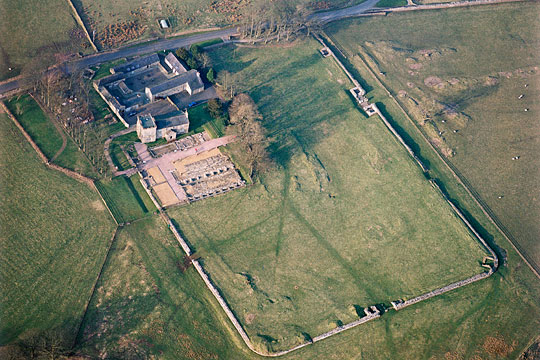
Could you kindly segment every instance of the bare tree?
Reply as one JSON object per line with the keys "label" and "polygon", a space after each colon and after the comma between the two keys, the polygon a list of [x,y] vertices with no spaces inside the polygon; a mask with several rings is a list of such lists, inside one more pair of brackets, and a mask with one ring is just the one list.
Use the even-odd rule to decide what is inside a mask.
{"label": "bare tree", "polygon": [[224,91],[224,95],[229,98],[232,98],[236,94],[240,81],[238,73],[231,73],[225,70],[219,72],[217,78],[217,83],[222,87]]}
{"label": "bare tree", "polygon": [[234,134],[238,137],[243,149],[243,156],[249,168],[249,176],[252,177],[257,173],[265,169],[269,163],[269,158],[266,151],[266,140],[264,128],[261,123],[262,117],[258,111],[256,105],[249,95],[245,94],[238,94],[233,100],[229,109],[230,121],[229,132]]}

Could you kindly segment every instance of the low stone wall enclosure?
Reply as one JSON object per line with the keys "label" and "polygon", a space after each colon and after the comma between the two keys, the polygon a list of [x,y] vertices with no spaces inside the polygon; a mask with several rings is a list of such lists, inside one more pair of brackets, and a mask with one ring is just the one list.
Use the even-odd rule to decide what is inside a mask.
{"label": "low stone wall enclosure", "polygon": [[[213,283],[201,264],[198,260],[193,260],[193,264],[199,274],[220,305],[248,348],[259,355],[269,357],[276,357],[284,355],[344,331],[380,317],[384,314],[375,306],[371,306],[364,309],[366,315],[353,322],[339,326],[332,330],[314,337],[310,340],[284,351],[270,353],[257,350],[253,345],[249,337],[221,294],[217,287]],[[484,263],[483,266],[488,270],[463,280],[445,286],[407,300],[399,299],[391,302],[393,309],[397,311],[409,306],[486,278],[493,274],[498,269],[498,259],[496,254],[470,223],[463,214],[445,195],[435,181],[430,181],[434,187],[444,198],[455,213],[463,222],[480,243],[491,255],[485,259],[491,260],[492,264]],[[358,82],[335,55],[320,37],[316,37],[323,46],[322,56],[332,56],[353,83],[357,92],[352,93],[358,102],[362,101],[364,105],[373,111],[365,111],[370,116],[377,114],[397,140],[406,150],[424,172],[429,171],[425,166],[383,115],[375,104],[369,104],[366,97],[359,99],[355,94],[362,97],[366,94]],[[192,251],[187,243],[181,236],[168,216],[163,212],[164,218],[180,245],[187,255],[191,255]]]}
{"label": "low stone wall enclosure", "polygon": [[[217,152],[190,161],[173,163],[175,169],[170,169],[176,183],[184,190],[190,202],[225,192],[245,185],[229,158],[219,152],[216,147]],[[385,310],[370,305],[364,309],[365,315],[352,322],[338,326],[330,331],[316,336],[290,349],[277,352],[266,352],[255,348],[248,335],[222,295],[199,260],[193,259],[192,263],[207,287],[218,302],[247,347],[258,355],[269,357],[276,357],[284,355],[339,333],[383,316]],[[490,255],[483,260],[486,271],[473,276],[428,292],[411,299],[398,299],[391,302],[392,308],[396,311],[491,276],[498,268],[498,258],[495,252],[475,229],[459,209],[445,194],[434,180],[430,180],[431,184],[441,195],[464,224]],[[321,37],[315,37],[323,46],[322,57],[332,57],[349,78],[355,87],[350,90],[352,96],[369,117],[378,115],[388,129],[424,172],[429,171],[373,102],[371,104],[365,95],[365,91]],[[1,100],[0,106],[13,121],[46,165],[92,187],[101,195],[93,180],[75,172],[50,163],[49,161],[22,126]],[[169,217],[165,209],[154,196],[148,180],[139,172],[143,187],[159,211],[162,218],[166,223],[183,250],[188,256],[194,253]],[[193,137],[157,148],[151,149],[152,156],[157,157],[172,152],[180,152],[197,147],[205,141],[204,135],[194,135]],[[106,202],[102,199],[106,207],[116,221]]]}
{"label": "low stone wall enclosure", "polygon": [[[249,337],[217,287],[206,272],[199,260],[193,260],[192,263],[206,285],[218,302],[248,348],[259,355],[269,357],[276,357],[284,355],[359,325],[378,318],[383,315],[383,311],[374,306],[364,308],[365,315],[350,323],[339,326],[332,330],[314,337],[290,349],[277,352],[264,352],[255,348]],[[480,243],[490,254],[486,259],[492,262],[482,264],[488,270],[471,277],[428,292],[411,299],[398,299],[391,302],[392,308],[397,311],[417,303],[434,297],[488,277],[498,269],[498,259],[496,254],[470,223],[463,214],[447,197],[434,180],[430,180],[433,187],[437,190]],[[365,111],[369,116],[378,115],[399,143],[403,145],[406,150],[424,172],[429,171],[388,121],[375,104],[370,104],[365,96],[365,92],[361,87],[359,83],[345,67],[321,38],[316,37],[323,46],[324,51],[320,51],[323,56],[332,56],[355,85],[352,94],[362,108],[367,107],[372,111]],[[157,207],[162,210],[162,217],[187,255],[192,255],[192,251],[188,244],[182,237],[164,210],[159,204],[144,181],[142,181],[144,187]],[[185,166],[179,172],[186,176],[177,180],[185,186],[198,179],[192,177],[190,166]],[[211,156],[204,161],[205,165],[213,161]]]}

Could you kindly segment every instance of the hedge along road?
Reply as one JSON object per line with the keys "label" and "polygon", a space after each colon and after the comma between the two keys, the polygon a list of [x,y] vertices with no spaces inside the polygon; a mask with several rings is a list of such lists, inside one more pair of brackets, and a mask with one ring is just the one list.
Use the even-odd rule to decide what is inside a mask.
{"label": "hedge along road", "polygon": [[[225,29],[207,32],[200,34],[171,39],[163,39],[149,43],[143,43],[139,45],[131,45],[115,50],[94,54],[86,57],[61,64],[59,66],[68,73],[80,70],[103,63],[126,57],[135,56],[158,51],[175,49],[181,47],[187,47],[195,43],[220,38],[229,37],[238,33],[237,26]],[[367,12],[376,8],[376,4],[379,0],[368,0],[360,4],[348,8],[316,13],[312,16],[325,23],[349,17],[371,15]],[[442,5],[440,8],[461,6],[484,5],[513,1],[524,1],[522,0],[479,0],[477,1],[465,1]],[[23,83],[20,77],[0,83],[0,99],[6,94],[19,89]],[[402,11],[410,9],[413,10],[428,10],[438,8],[431,5],[415,5],[407,7],[379,9],[383,12]]]}

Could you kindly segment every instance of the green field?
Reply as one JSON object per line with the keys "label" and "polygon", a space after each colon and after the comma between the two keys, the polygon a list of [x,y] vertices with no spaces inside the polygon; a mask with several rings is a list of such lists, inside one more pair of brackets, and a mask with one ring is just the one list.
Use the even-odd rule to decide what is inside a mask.
{"label": "green field", "polygon": [[152,214],[156,209],[154,205],[142,186],[139,175],[135,174],[130,177],[122,176],[117,177],[110,180],[101,180],[95,183],[118,223],[123,223],[133,221]]}
{"label": "green field", "polygon": [[[419,124],[423,130],[468,180],[502,223],[516,239],[526,256],[540,269],[540,224],[537,219],[540,212],[539,154],[540,150],[538,119],[540,114],[540,105],[537,100],[540,93],[540,71],[538,25],[537,15],[540,10],[538,3],[520,3],[495,6],[394,15],[379,19],[349,20],[330,25],[328,33],[349,58],[360,72],[365,67],[359,59],[360,54],[377,73],[382,72],[386,74],[380,78]],[[375,90],[369,95],[392,107],[387,96]],[[357,41],[366,31],[372,35],[364,41]],[[375,85],[375,79],[365,78],[371,85]],[[505,29],[500,31],[489,31],[485,29]]]}
{"label": "green field", "polygon": [[0,215],[0,272],[1,284],[0,319],[0,344],[4,345],[31,329],[46,330],[58,328],[67,334],[67,342],[73,341],[75,334],[107,250],[109,241],[114,229],[114,225],[98,195],[91,189],[57,171],[47,169],[17,128],[5,114],[0,114],[0,129],[3,136],[0,148],[0,158],[2,170],[0,177],[1,188],[0,201],[2,208]]}
{"label": "green field", "polygon": [[[164,359],[207,358],[226,359],[260,359],[246,348],[215,300],[191,267],[183,275],[173,267],[183,255],[157,217],[146,217],[121,229],[111,253],[83,326],[84,332],[78,343],[76,352],[96,356],[101,350],[122,357],[135,353],[153,355]],[[469,197],[439,165],[432,153],[421,151],[424,158],[437,172],[451,196],[474,218],[477,229],[490,241],[507,250],[507,264],[490,278],[443,295],[398,312],[390,311],[381,318],[287,355],[283,359],[361,359],[489,359],[516,358],[540,331],[540,284]],[[306,55],[316,51],[312,44],[286,49],[240,49],[223,64],[231,71],[242,71],[246,74],[258,74],[246,78],[247,86],[261,107],[272,136],[283,141],[271,148],[272,154],[287,154],[289,149],[295,153],[294,159],[303,158],[297,141],[290,139],[292,133],[302,140],[310,139],[309,154],[324,154],[325,143],[319,137],[334,134],[345,127],[353,129],[355,135],[362,129],[380,128],[375,118],[367,120],[350,109],[348,95],[342,90],[347,80],[329,59],[323,60],[314,54],[306,62]],[[265,184],[278,183],[285,178],[281,173],[279,179],[266,181],[271,175],[265,176],[262,184],[190,206],[175,209],[176,219],[187,222],[214,205],[227,203],[229,212],[238,213],[242,202],[272,202],[271,195],[279,199],[280,194],[270,194],[261,189]],[[326,76],[325,89],[316,97],[309,98],[301,107],[288,107],[299,98],[288,100],[295,94],[296,86],[314,85],[312,89],[319,89]],[[291,179],[287,211],[295,206],[300,190],[294,190],[297,180]],[[277,68],[264,66],[264,61],[273,62],[274,58],[289,61]],[[217,222],[197,231],[219,232],[218,228],[227,224]],[[329,109],[316,117],[303,115],[304,111],[310,114],[319,114],[316,110],[329,101]],[[295,169],[309,169],[313,163],[307,160],[305,166],[289,160]],[[388,141],[391,148],[397,149],[388,132],[379,141]],[[228,54],[226,47],[213,54],[217,60]],[[284,224],[296,221],[296,216],[284,217]],[[288,84],[280,80],[284,76],[292,78]],[[220,207],[211,216],[222,216]],[[330,186],[339,185],[335,176]],[[245,281],[242,277],[238,283],[244,287]],[[402,162],[409,165],[410,159],[404,158]],[[336,82],[329,87],[328,79]],[[247,219],[251,219],[256,215],[248,214]],[[286,118],[291,113],[293,122]],[[233,197],[237,202],[226,202]],[[279,253],[285,253],[285,244]],[[325,92],[335,90],[331,96]],[[206,255],[198,249],[204,260]],[[323,125],[330,118],[328,127]],[[338,102],[343,108],[335,107]],[[278,156],[283,160],[290,157]]]}
{"label": "green field", "polygon": [[[0,81],[18,75],[26,63],[36,58],[38,54],[43,57],[43,52],[60,57],[66,54],[74,53],[82,50],[89,45],[87,41],[82,35],[66,1],[62,0],[37,1],[31,0],[0,0],[0,39]],[[11,71],[7,70],[11,67]]]}
{"label": "green field", "polygon": [[380,0],[376,5],[376,7],[393,7],[406,6],[407,4],[407,0]]}
{"label": "green field", "polygon": [[240,72],[264,117],[264,124],[275,139],[271,155],[276,161],[276,168],[261,178],[261,182],[243,190],[171,211],[180,228],[202,258],[204,265],[231,305],[254,342],[260,349],[283,350],[305,341],[306,336],[315,336],[358,318],[356,307],[385,303],[400,298],[409,298],[482,271],[479,264],[484,253],[443,199],[428,183],[418,168],[377,117],[365,118],[355,108],[347,93],[349,85],[331,59],[321,59],[314,41],[290,49],[254,50],[229,47],[211,53],[217,66]]}
{"label": "green field", "polygon": [[171,233],[158,216],[141,220],[120,230],[105,267],[83,325],[83,333],[77,346],[86,353],[94,355],[104,351],[113,356],[121,358],[135,358],[134,353],[152,355],[162,359],[209,359],[220,358],[227,359],[238,358],[238,350],[232,343],[230,335],[221,327],[216,327],[221,315],[211,296],[198,276],[191,268],[183,275],[175,265],[182,260],[183,255]]}
{"label": "green field", "polygon": [[220,118],[216,119],[212,118],[208,110],[208,107],[206,103],[204,103],[188,109],[189,114],[190,124],[189,133],[199,133],[204,131],[208,131],[211,136],[215,138],[224,136],[225,132],[225,118]]}

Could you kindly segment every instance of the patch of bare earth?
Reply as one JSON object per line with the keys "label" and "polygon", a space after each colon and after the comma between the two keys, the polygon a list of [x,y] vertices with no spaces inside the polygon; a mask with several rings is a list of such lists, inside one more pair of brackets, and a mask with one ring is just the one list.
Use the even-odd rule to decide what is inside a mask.
{"label": "patch of bare earth", "polygon": [[250,313],[245,315],[245,320],[247,324],[252,324],[252,323],[256,316],[255,314]]}
{"label": "patch of bare earth", "polygon": [[424,84],[429,87],[436,88],[440,88],[444,87],[444,83],[443,82],[439,77],[434,76],[430,76],[424,79]]}
{"label": "patch of bare earth", "polygon": [[92,208],[96,210],[101,211],[105,210],[105,208],[103,204],[100,200],[96,200],[91,203]]}

